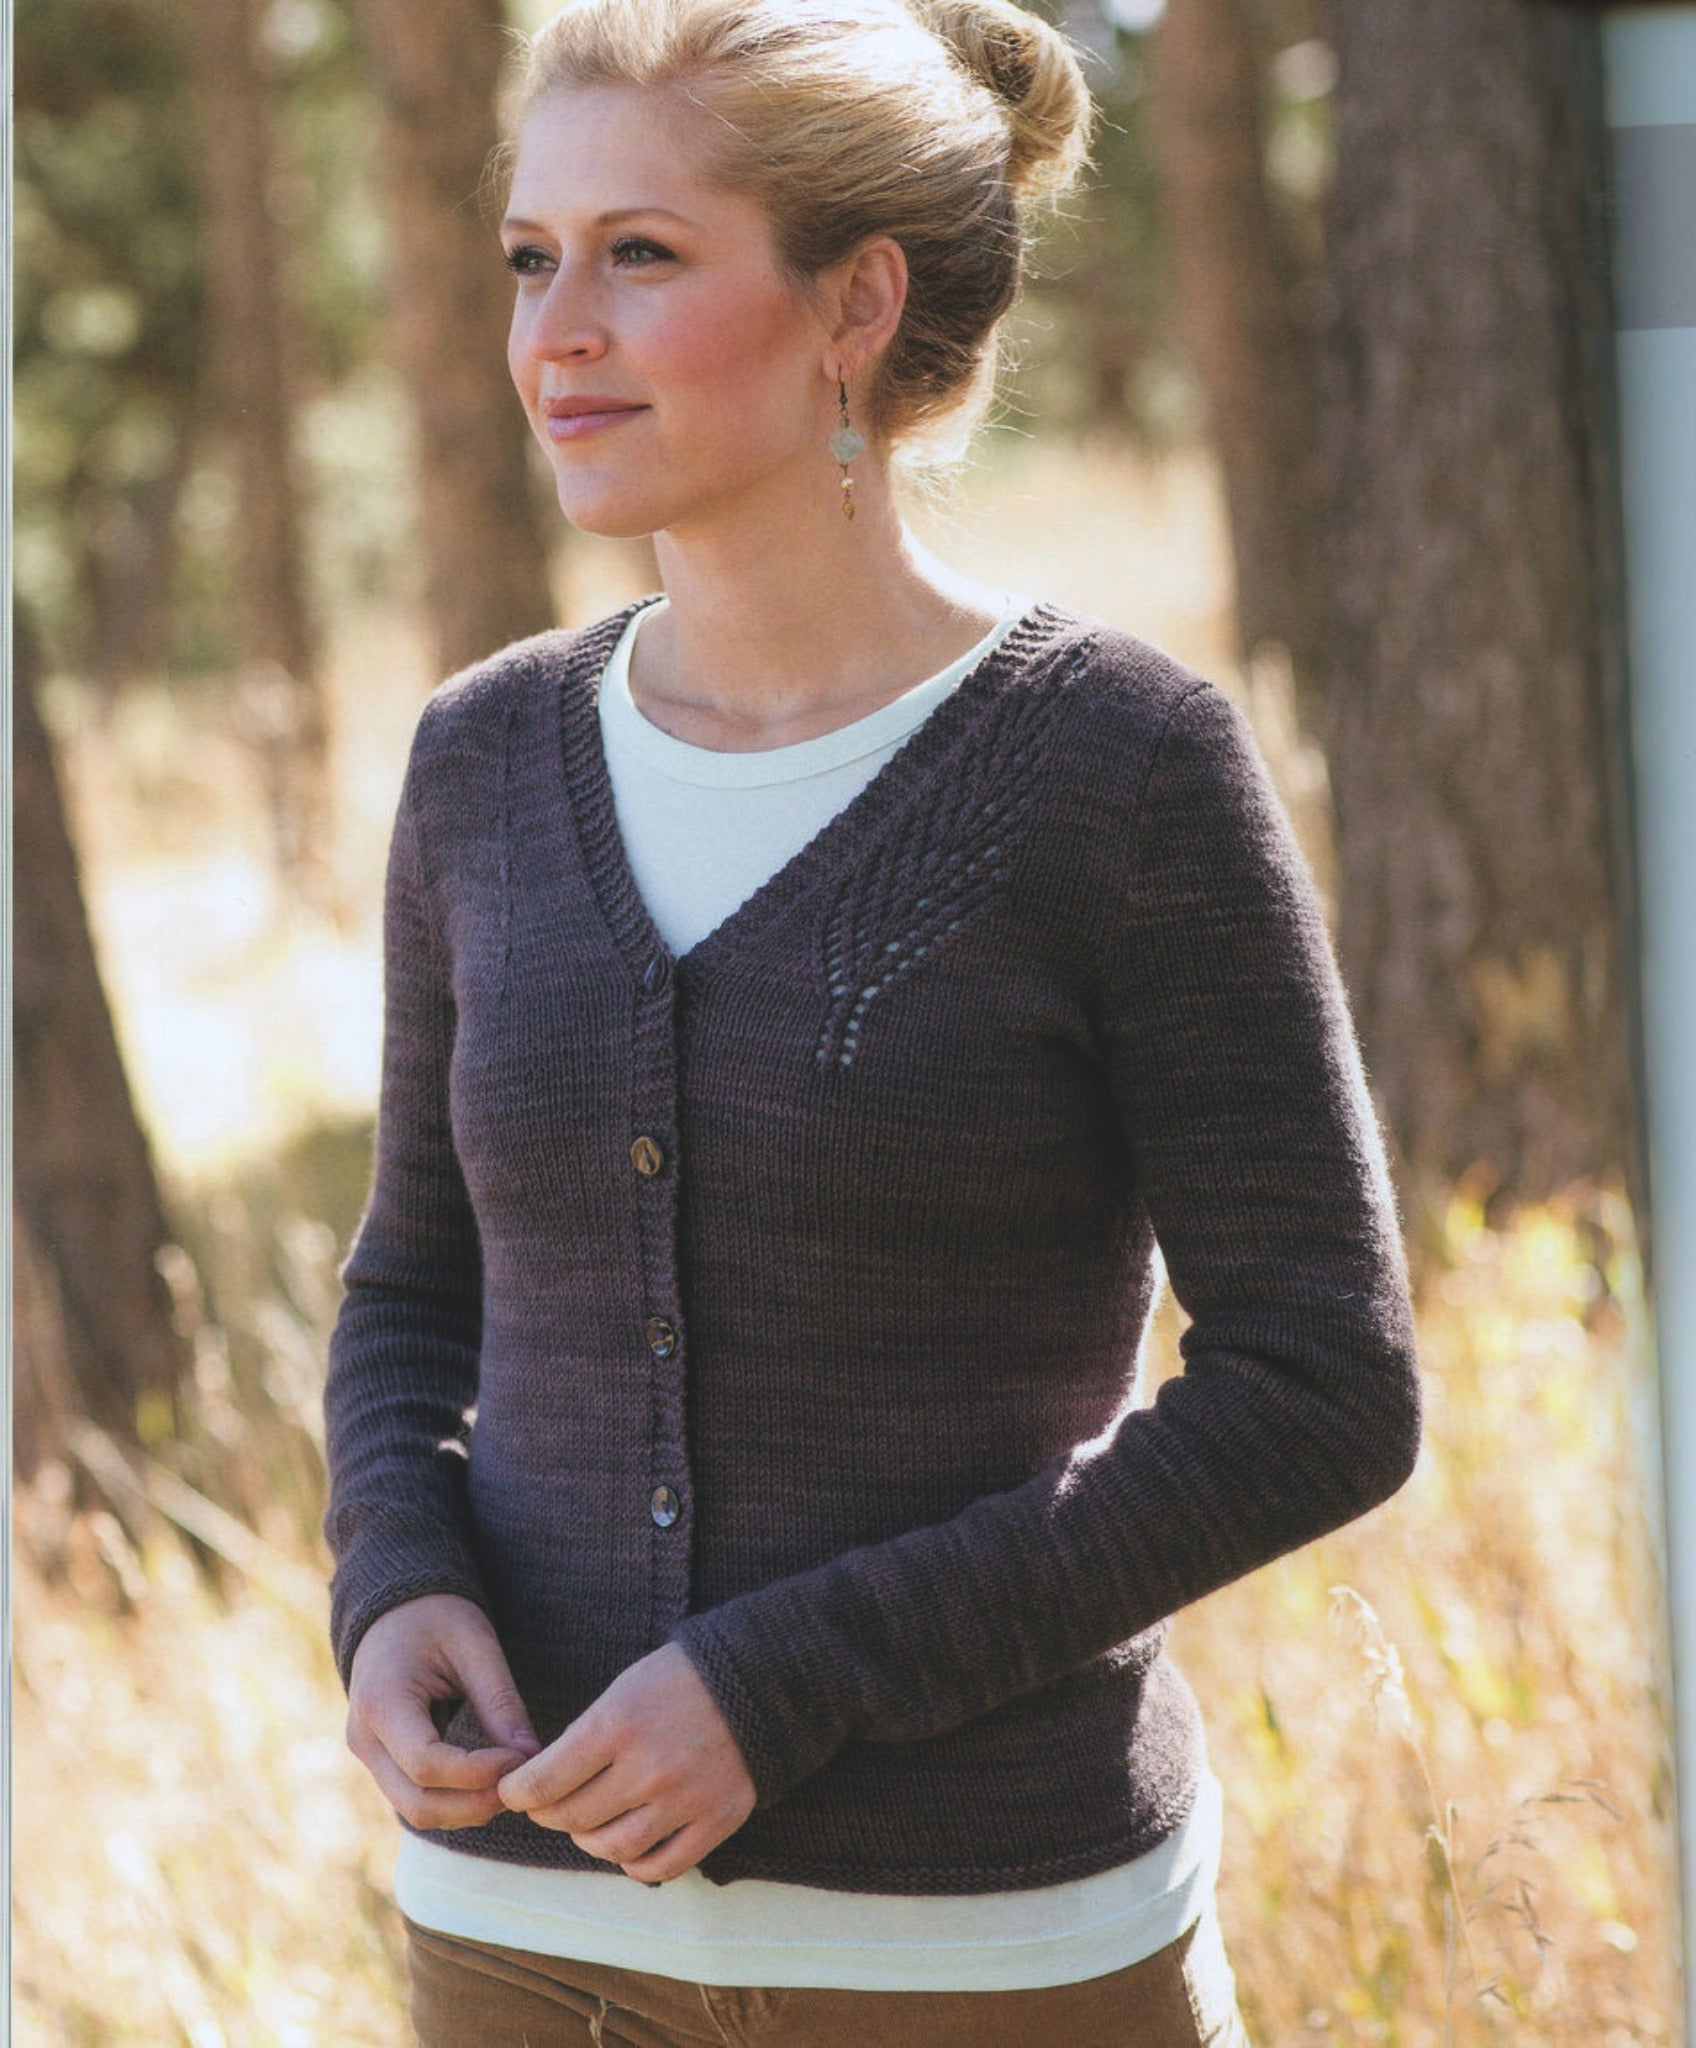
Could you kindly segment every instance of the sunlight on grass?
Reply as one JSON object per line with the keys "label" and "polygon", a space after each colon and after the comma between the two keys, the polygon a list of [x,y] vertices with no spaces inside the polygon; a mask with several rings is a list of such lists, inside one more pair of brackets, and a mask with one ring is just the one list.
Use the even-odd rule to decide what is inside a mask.
{"label": "sunlight on grass", "polygon": [[1677,1993],[1676,1872],[1661,1605],[1644,1463],[1629,1416],[1646,1391],[1630,1217],[1619,1198],[1578,1189],[1497,1234],[1462,1199],[1445,1216],[1441,1260],[1426,1277],[1419,1330],[1427,1393],[1427,1445],[1409,1488],[1375,1516],[1217,1596],[1178,1620],[1175,1649],[1202,1697],[1231,1809],[1222,1902],[1252,2028],[1261,2042],[1425,2044],[1522,2041],[1602,2048],[1673,2040]]}
{"label": "sunlight on grass", "polygon": [[[17,2043],[137,2048],[393,2043],[404,2038],[394,1999],[397,1929],[383,1898],[390,1847],[383,1803],[350,1769],[340,1738],[339,1690],[318,1627],[240,1586],[221,1595],[166,1524],[128,1531],[109,1511],[69,1515],[49,1485],[20,1500],[16,1578],[14,2012]],[[45,1581],[41,1563],[61,1565],[60,1584]]]}

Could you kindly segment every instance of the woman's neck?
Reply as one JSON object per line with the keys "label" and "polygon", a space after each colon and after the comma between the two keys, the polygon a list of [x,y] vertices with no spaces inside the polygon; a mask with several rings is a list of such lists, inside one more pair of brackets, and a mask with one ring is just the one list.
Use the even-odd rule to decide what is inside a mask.
{"label": "woman's neck", "polygon": [[864,716],[965,653],[994,624],[1000,594],[950,571],[919,546],[902,526],[883,477],[870,462],[857,466],[856,518],[846,522],[832,500],[789,509],[794,516],[695,533],[669,531],[656,535],[656,551],[669,604],[646,624],[635,645],[631,692],[646,717],[676,738],[721,751],[755,751],[812,738]]}

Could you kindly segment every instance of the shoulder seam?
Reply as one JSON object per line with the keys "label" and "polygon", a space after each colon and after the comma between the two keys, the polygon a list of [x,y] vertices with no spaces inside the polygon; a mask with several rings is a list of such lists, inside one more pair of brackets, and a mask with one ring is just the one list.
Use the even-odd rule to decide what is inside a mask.
{"label": "shoulder seam", "polygon": [[451,966],[439,921],[436,899],[424,855],[423,840],[417,806],[414,800],[414,769],[410,761],[402,789],[396,827],[397,834],[404,828],[424,925],[431,951],[439,968],[448,971]]}
{"label": "shoulder seam", "polygon": [[1151,746],[1136,792],[1134,808],[1134,830],[1139,853],[1142,834],[1144,799],[1173,728],[1179,718],[1196,699],[1216,689],[1205,677],[1193,676],[1167,708]]}

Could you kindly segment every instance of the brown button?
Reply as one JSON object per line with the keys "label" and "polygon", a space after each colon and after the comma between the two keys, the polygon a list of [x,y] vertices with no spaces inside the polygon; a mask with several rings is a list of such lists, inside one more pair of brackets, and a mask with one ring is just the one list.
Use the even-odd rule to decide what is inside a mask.
{"label": "brown button", "polygon": [[651,1496],[650,1507],[651,1517],[655,1525],[663,1529],[673,1527],[681,1516],[681,1502],[676,1492],[669,1486],[662,1485],[654,1489]]}
{"label": "brown button", "polygon": [[677,1346],[677,1334],[673,1326],[663,1318],[655,1316],[648,1319],[644,1326],[644,1334],[649,1347],[655,1357],[664,1360],[673,1355]]}
{"label": "brown button", "polygon": [[664,1155],[661,1148],[651,1137],[644,1135],[636,1139],[630,1149],[630,1156],[636,1171],[644,1177],[651,1177],[659,1173],[664,1163]]}

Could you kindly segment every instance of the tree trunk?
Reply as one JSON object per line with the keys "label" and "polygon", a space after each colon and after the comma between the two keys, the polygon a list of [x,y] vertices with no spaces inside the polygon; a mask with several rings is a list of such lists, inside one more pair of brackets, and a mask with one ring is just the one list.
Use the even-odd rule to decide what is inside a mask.
{"label": "tree trunk", "polygon": [[198,450],[192,425],[180,416],[172,422],[172,453],[163,471],[143,488],[134,508],[113,494],[89,492],[89,514],[85,530],[85,578],[92,614],[92,669],[102,686],[113,695],[136,673],[159,667],[167,660],[171,594],[177,565],[179,505]]}
{"label": "tree trunk", "polygon": [[215,381],[221,421],[233,451],[237,488],[234,618],[238,661],[238,716],[264,764],[281,861],[293,873],[312,851],[327,813],[326,718],[316,678],[316,653],[307,602],[301,513],[292,436],[293,406],[277,233],[269,201],[274,169],[273,110],[258,40],[260,0],[196,0],[193,43],[203,126],[203,200]]}
{"label": "tree trunk", "polygon": [[1298,268],[1264,185],[1260,54],[1245,0],[1170,0],[1151,41],[1154,75],[1152,105],[1181,338],[1202,386],[1224,480],[1236,575],[1236,613],[1240,651],[1246,663],[1269,641],[1286,650],[1304,697],[1320,665],[1322,622],[1315,552],[1318,500],[1315,343],[1296,316]]}
{"label": "tree trunk", "polygon": [[1482,1159],[1505,1187],[1532,1198],[1577,1175],[1634,1167],[1621,931],[1630,931],[1630,871],[1619,807],[1621,651],[1599,30],[1593,11],[1504,0],[1436,0],[1418,9],[1335,0],[1337,172],[1327,239],[1334,323],[1327,368],[1329,668],[1324,726],[1338,838],[1340,950],[1376,1085],[1409,1169],[1446,1176]]}
{"label": "tree trunk", "polygon": [[146,1141],[135,1116],[93,951],[48,738],[35,708],[37,656],[21,614],[16,622],[13,705],[14,1041],[14,1214],[17,1222],[15,1463],[25,1475],[60,1449],[67,1418],[85,1415],[127,1441],[166,1435],[173,1425],[173,1396],[187,1359],[156,1258],[169,1237]]}
{"label": "tree trunk", "polygon": [[360,18],[382,107],[393,257],[390,288],[396,355],[412,397],[416,425],[426,604],[436,634],[438,670],[449,672],[553,621],[545,544],[531,493],[528,432],[504,365],[511,298],[493,229],[478,199],[497,140],[496,92],[507,43],[497,0],[361,0]]}

